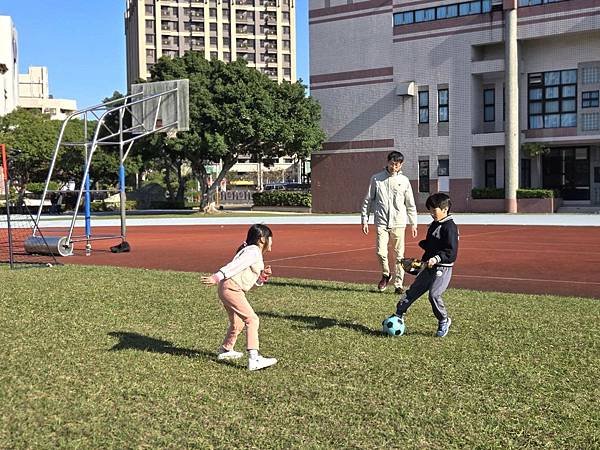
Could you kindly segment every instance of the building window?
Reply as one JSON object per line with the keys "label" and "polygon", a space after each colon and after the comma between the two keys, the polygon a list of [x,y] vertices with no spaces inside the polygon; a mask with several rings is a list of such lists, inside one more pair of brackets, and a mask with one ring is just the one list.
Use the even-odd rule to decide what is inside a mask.
{"label": "building window", "polygon": [[599,98],[600,100],[600,91],[586,91],[582,93],[582,108],[593,108],[600,106]]}
{"label": "building window", "polygon": [[585,67],[581,68],[581,84],[596,84],[600,83],[600,66],[594,66],[590,67]]}
{"label": "building window", "polygon": [[438,122],[449,122],[449,93],[448,89],[439,89],[438,92]]}
{"label": "building window", "polygon": [[418,91],[419,109],[419,123],[424,124],[429,123],[429,91]]}
{"label": "building window", "polygon": [[576,105],[577,89],[577,70],[564,70],[529,74],[528,81],[528,103],[529,129],[572,127],[577,127],[577,109]]}
{"label": "building window", "polygon": [[153,34],[146,34],[146,43],[149,44],[154,44],[155,42],[155,35]]}
{"label": "building window", "polygon": [[430,192],[429,185],[429,160],[420,160],[419,163],[419,192]]}
{"label": "building window", "polygon": [[582,122],[581,127],[582,131],[595,131],[600,130],[600,113],[585,113],[581,115]]}
{"label": "building window", "polygon": [[495,122],[495,89],[491,88],[492,89],[484,89],[483,93],[484,109],[484,122]]}
{"label": "building window", "polygon": [[437,172],[438,177],[444,177],[442,176],[448,177],[449,175],[449,159],[439,159],[438,162],[438,174]]}
{"label": "building window", "polygon": [[520,188],[531,188],[531,159],[521,159],[520,174]]}
{"label": "building window", "polygon": [[458,5],[450,5],[446,6],[441,6],[436,8],[436,19],[442,19],[456,17],[458,16]]}
{"label": "building window", "polygon": [[496,159],[490,159],[485,161],[485,188],[496,188]]}
{"label": "building window", "polygon": [[441,6],[434,8],[425,8],[416,10],[397,13],[393,15],[394,26],[404,25],[423,22],[446,19],[455,17],[479,14],[491,12],[492,8],[492,0],[476,0],[474,1],[463,2],[451,5]]}
{"label": "building window", "polygon": [[415,22],[418,22],[431,21],[435,20],[435,12],[436,12],[435,8],[430,8],[426,9],[423,9],[415,11],[415,15],[414,18]]}
{"label": "building window", "polygon": [[519,0],[519,6],[525,7],[526,6],[533,6],[551,3],[561,2],[567,0]]}

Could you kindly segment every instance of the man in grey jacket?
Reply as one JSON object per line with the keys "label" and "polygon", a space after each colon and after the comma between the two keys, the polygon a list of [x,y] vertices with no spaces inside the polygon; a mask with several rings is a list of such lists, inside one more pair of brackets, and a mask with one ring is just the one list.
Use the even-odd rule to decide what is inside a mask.
{"label": "man in grey jacket", "polygon": [[391,240],[395,255],[395,276],[394,285],[396,294],[403,294],[405,289],[403,285],[404,273],[400,260],[404,257],[405,237],[405,227],[410,224],[413,239],[417,236],[417,213],[414,197],[409,179],[400,172],[405,158],[401,152],[393,151],[388,156],[387,167],[382,171],[373,175],[370,181],[368,191],[363,202],[361,214],[362,230],[366,236],[369,231],[368,223],[370,214],[373,213],[376,230],[376,245],[382,271],[382,277],[378,285],[378,291],[385,291],[392,277],[388,260],[388,245]]}

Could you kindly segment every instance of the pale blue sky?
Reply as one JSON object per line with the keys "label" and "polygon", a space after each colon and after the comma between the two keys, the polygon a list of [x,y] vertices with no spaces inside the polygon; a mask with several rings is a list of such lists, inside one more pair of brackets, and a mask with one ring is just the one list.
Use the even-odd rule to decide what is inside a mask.
{"label": "pale blue sky", "polygon": [[[115,91],[126,92],[124,18],[125,0],[0,0],[0,15],[8,15],[13,18],[19,37],[19,71],[24,74],[29,66],[47,66],[49,73],[50,93],[56,98],[76,99],[79,108],[90,106],[111,95]],[[304,84],[308,84],[308,0],[298,0],[296,4],[297,10],[297,71]]]}

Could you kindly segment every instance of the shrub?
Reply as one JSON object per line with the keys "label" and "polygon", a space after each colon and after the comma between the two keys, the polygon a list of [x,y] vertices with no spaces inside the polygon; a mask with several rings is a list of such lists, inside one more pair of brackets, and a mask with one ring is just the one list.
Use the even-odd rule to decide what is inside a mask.
{"label": "shrub", "polygon": [[500,188],[473,188],[472,191],[472,199],[502,199],[505,197],[505,193],[504,189]]}
{"label": "shrub", "polygon": [[[26,189],[32,193],[41,194],[43,193],[45,182],[31,182],[27,184]],[[51,190],[58,190],[59,188],[59,183],[57,182],[51,181],[49,184],[48,189]]]}
{"label": "shrub", "polygon": [[545,189],[517,189],[517,198],[554,198],[555,196],[553,190]]}
{"label": "shrub", "polygon": [[254,206],[276,206],[299,207],[311,207],[312,203],[312,197],[310,193],[294,191],[289,191],[276,190],[272,191],[267,191],[255,193],[253,195],[253,200]]}
{"label": "shrub", "polygon": [[[120,211],[119,203],[107,203],[103,201],[92,201],[90,206],[92,212],[107,212]],[[125,204],[126,210],[133,210],[137,209],[137,201],[133,200],[126,200]]]}
{"label": "shrub", "polygon": [[[505,198],[505,190],[501,188],[474,188],[472,191],[472,198],[477,199],[501,199]],[[517,189],[517,198],[553,198],[557,196],[553,190],[545,189]]]}

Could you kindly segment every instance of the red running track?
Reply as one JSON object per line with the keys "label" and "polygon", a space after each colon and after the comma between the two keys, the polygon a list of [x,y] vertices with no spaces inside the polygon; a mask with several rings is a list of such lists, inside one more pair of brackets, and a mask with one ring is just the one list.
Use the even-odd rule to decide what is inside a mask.
{"label": "red running track", "polygon": [[[458,259],[450,287],[490,291],[564,295],[600,298],[600,227],[586,227],[462,225]],[[106,265],[199,272],[213,272],[230,260],[246,235],[247,225],[197,225],[191,226],[149,226],[128,228],[128,240],[132,247],[131,253],[111,254],[108,249],[115,241],[94,241],[92,256],[85,257],[81,244],[75,246],[75,256],[62,258],[61,262],[73,264]],[[264,258],[273,268],[274,276],[367,283],[375,286],[380,277],[375,251],[374,226],[368,236],[362,235],[360,225],[273,225],[274,238],[273,251]],[[425,225],[419,227],[418,239],[407,237],[406,256],[420,257],[422,253],[416,243],[425,236]],[[95,228],[103,234],[118,234],[118,228]]]}

